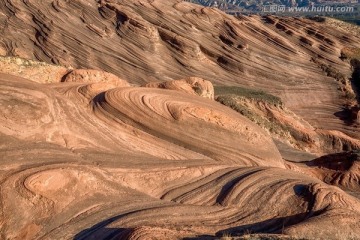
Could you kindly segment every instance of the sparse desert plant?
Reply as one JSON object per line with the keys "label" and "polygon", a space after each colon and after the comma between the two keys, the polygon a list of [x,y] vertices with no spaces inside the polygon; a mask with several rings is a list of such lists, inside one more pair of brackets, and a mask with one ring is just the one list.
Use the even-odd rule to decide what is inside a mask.
{"label": "sparse desert plant", "polygon": [[232,240],[233,239],[231,235],[232,234],[226,233],[224,233],[220,239],[221,240]]}
{"label": "sparse desert plant", "polygon": [[12,63],[17,65],[21,67],[28,67],[45,66],[56,66],[58,65],[46,63],[45,62],[35,61],[18,57],[8,57],[0,56],[0,60],[1,62]]}
{"label": "sparse desert plant", "polygon": [[235,95],[223,95],[216,97],[216,101],[217,101],[224,105],[229,107],[243,115],[253,121],[256,121],[256,117],[253,112],[249,111],[249,109],[241,104],[239,104],[238,99],[239,97]]}
{"label": "sparse desert plant", "polygon": [[25,59],[18,57],[4,57],[0,56],[0,70],[2,73],[6,73],[17,76],[30,79],[37,82],[46,83],[60,82],[62,77],[68,73],[72,68],[63,67],[59,65],[50,64],[43,62],[36,61]]}
{"label": "sparse desert plant", "polygon": [[279,97],[272,95],[261,90],[255,90],[247,88],[235,86],[215,86],[214,88],[215,92],[215,96],[233,95],[248,98],[248,99],[261,100],[267,103],[269,103],[275,105],[282,106],[283,103]]}

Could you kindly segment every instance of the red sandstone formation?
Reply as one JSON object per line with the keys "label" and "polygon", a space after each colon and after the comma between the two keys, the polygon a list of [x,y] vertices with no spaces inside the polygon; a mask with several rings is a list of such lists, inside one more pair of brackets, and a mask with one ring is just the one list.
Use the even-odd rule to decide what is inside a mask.
{"label": "red sandstone formation", "polygon": [[339,58],[344,47],[359,48],[359,37],[332,25],[307,19],[251,16],[233,17],[213,8],[206,8],[183,1],[138,0],[124,1],[103,0],[95,1],[28,0],[24,1],[7,0],[0,3],[0,54],[40,60],[60,66],[13,58],[0,58],[0,210],[0,232],[3,239],[174,239],[204,237],[216,239],[224,235],[239,236],[245,233],[277,233],[284,237],[315,239],[360,239],[359,163],[357,151],[321,157],[309,162],[291,163],[284,160],[284,149],[273,141],[273,136],[266,128],[212,99],[216,95],[211,84],[241,86],[261,89],[281,97],[285,108],[244,100],[243,104],[263,118],[290,129],[297,137],[283,137],[278,133],[278,141],[294,140],[293,145],[304,144],[297,148],[312,153],[321,154],[358,148],[360,135],[356,123],[349,122],[343,108],[354,100],[349,78],[353,70],[349,62]]}

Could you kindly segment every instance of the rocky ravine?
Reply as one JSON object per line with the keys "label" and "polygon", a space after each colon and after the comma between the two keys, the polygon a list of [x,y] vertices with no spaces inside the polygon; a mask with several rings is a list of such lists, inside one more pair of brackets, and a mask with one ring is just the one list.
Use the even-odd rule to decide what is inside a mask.
{"label": "rocky ravine", "polygon": [[[338,132],[347,141],[357,143],[359,134],[356,124],[348,124],[334,114],[346,104],[354,103],[354,98],[344,98],[352,91],[348,77],[352,74],[350,63],[340,57],[344,47],[359,48],[358,38],[336,28],[310,20],[249,17],[235,19],[218,11],[178,1],[15,1],[1,2],[1,51],[3,55],[13,55],[56,63],[64,67],[13,58],[2,58],[0,62],[0,149],[1,153],[0,170],[0,225],[1,239],[173,239],[206,237],[213,239],[226,235],[238,236],[244,233],[278,233],[296,238],[315,239],[360,239],[360,216],[358,151],[336,154],[301,163],[291,163],[284,160],[268,131],[232,109],[213,100],[215,94],[211,83],[259,88],[280,96],[286,108],[242,99],[242,103],[263,119],[271,119],[278,125],[293,123],[294,132],[306,133],[316,138],[320,132]],[[315,150],[333,151],[320,145]]]}

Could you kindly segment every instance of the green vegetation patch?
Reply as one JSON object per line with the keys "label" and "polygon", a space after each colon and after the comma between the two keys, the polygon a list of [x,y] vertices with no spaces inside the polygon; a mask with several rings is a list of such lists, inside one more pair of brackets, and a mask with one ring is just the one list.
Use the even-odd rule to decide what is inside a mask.
{"label": "green vegetation patch", "polygon": [[222,99],[225,101],[229,100],[230,102],[231,97],[227,95],[232,95],[232,97],[236,96],[237,97],[243,97],[249,99],[266,102],[267,103],[277,106],[282,106],[283,104],[280,98],[260,90],[254,90],[246,88],[241,87],[229,86],[216,86],[214,87],[215,95],[218,98]]}
{"label": "green vegetation patch", "polygon": [[1,62],[14,64],[20,66],[26,67],[49,66],[57,66],[57,65],[45,63],[46,62],[42,62],[30,60],[17,57],[8,57],[0,56],[0,60]]}
{"label": "green vegetation patch", "polygon": [[265,117],[257,114],[246,105],[242,100],[243,97],[231,94],[229,95],[221,95],[216,97],[216,101],[226,106],[231,108],[247,118],[258,125],[264,129],[266,129],[271,133],[277,134],[283,136],[287,134],[285,133],[289,131],[289,129],[285,126],[280,125],[276,122],[271,121]]}
{"label": "green vegetation patch", "polygon": [[271,120],[268,116],[262,116],[257,113],[248,105],[247,100],[254,101],[254,108],[262,108],[257,104],[265,103],[273,106],[282,108],[283,104],[280,98],[262,91],[245,88],[241,87],[217,86],[216,85],[215,90],[216,101],[226,106],[231,108],[247,118],[261,127],[267,130],[271,133],[276,134],[280,136],[285,136],[289,131],[288,127],[280,124]]}

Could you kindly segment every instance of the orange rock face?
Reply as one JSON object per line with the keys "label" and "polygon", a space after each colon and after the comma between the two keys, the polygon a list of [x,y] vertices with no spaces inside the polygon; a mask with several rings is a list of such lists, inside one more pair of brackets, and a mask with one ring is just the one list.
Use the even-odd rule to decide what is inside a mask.
{"label": "orange rock face", "polygon": [[[349,112],[342,108],[350,102],[349,78],[352,72],[349,62],[340,58],[344,46],[359,48],[359,37],[334,26],[304,18],[284,18],[273,16],[231,16],[213,8],[206,8],[183,1],[172,0],[86,1],[82,0],[64,1],[59,0],[23,1],[8,0],[0,2],[0,54],[40,60],[58,65],[0,58],[0,239],[194,239],[204,237],[215,240],[227,235],[237,237],[249,232],[303,239],[360,239],[359,147],[359,132],[357,124],[348,121]],[[259,101],[244,100],[242,107],[225,105],[213,100],[218,85],[243,86],[265,90],[282,98],[285,108],[274,107]],[[295,155],[299,153],[308,153],[302,162],[288,162],[284,154]],[[281,125],[283,135],[294,134],[288,138],[270,134],[275,124]],[[263,125],[246,110],[267,120]],[[294,141],[284,148],[285,140]],[[332,155],[325,155],[336,151],[345,151]],[[296,149],[290,147],[304,143]],[[312,156],[320,153],[327,156]]]}
{"label": "orange rock face", "polygon": [[213,100],[214,98],[214,88],[211,82],[197,77],[189,77],[189,78],[181,80],[168,81],[160,83],[155,83],[157,82],[145,84],[145,87],[158,88],[173,90],[175,90],[195,95],[198,95],[202,97],[208,98]]}
{"label": "orange rock face", "polygon": [[126,81],[122,80],[113,74],[102,71],[86,69],[77,69],[72,71],[65,76],[63,81],[65,82],[80,83],[102,83],[113,84],[116,86],[129,86],[129,85]]}

